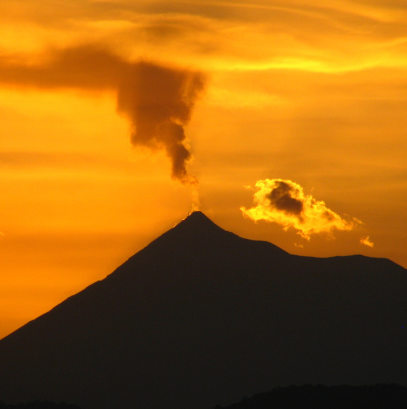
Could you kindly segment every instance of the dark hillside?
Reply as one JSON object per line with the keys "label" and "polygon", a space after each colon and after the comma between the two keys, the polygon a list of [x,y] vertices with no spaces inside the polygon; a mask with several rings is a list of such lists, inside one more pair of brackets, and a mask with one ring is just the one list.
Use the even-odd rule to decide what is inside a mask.
{"label": "dark hillside", "polygon": [[283,388],[277,388],[267,393],[258,394],[250,398],[244,398],[241,402],[224,407],[216,406],[216,409],[328,409],[403,409],[407,407],[407,388],[396,385],[382,384],[384,385],[356,386],[333,386],[329,387],[320,385],[314,386],[309,385],[299,386],[291,386]]}
{"label": "dark hillside", "polygon": [[322,259],[293,256],[269,243],[247,240],[221,229],[200,212],[196,212],[131,258],[105,279],[90,286],[0,341],[0,397],[10,403],[26,402],[34,399],[73,402],[87,409],[163,409],[211,409],[217,404],[225,405],[277,386],[310,384],[349,385],[384,383],[407,385],[407,271],[389,260],[355,256]]}

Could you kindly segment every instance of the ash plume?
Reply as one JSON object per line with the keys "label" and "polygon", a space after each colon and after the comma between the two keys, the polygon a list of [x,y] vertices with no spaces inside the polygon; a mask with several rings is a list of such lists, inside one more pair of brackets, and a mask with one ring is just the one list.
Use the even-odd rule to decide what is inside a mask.
{"label": "ash plume", "polygon": [[172,163],[172,177],[183,182],[195,182],[195,178],[187,173],[187,164],[191,157],[191,153],[186,143],[184,126],[189,122],[194,104],[204,85],[202,75],[193,72],[177,70],[158,66],[150,63],[140,62],[134,68],[134,74],[131,79],[121,86],[118,91],[118,111],[124,113],[130,120],[132,125],[131,140],[134,146],[142,145],[151,148],[164,148]]}
{"label": "ash plume", "polygon": [[258,181],[255,185],[257,190],[254,195],[254,206],[249,209],[242,207],[240,208],[244,216],[249,218],[255,221],[262,220],[269,222],[274,222],[282,226],[286,230],[290,228],[294,228],[300,236],[308,240],[312,234],[325,233],[332,235],[334,230],[350,231],[356,227],[360,222],[355,218],[349,221],[341,217],[327,207],[323,201],[317,200],[310,195],[305,195],[302,187],[298,184],[289,180],[277,179],[265,179]]}
{"label": "ash plume", "polygon": [[114,90],[117,94],[117,111],[128,118],[131,124],[131,142],[135,147],[142,146],[152,149],[164,149],[172,165],[172,177],[183,183],[196,183],[196,179],[188,173],[188,164],[192,157],[191,151],[187,143],[184,126],[190,121],[195,102],[205,87],[205,76],[200,72],[166,66],[144,61],[130,62],[121,57],[94,45],[86,45],[63,50],[54,50],[44,57],[42,63],[34,64],[20,62],[14,57],[0,56],[0,83],[7,84],[15,87],[56,88],[75,88],[85,90]]}

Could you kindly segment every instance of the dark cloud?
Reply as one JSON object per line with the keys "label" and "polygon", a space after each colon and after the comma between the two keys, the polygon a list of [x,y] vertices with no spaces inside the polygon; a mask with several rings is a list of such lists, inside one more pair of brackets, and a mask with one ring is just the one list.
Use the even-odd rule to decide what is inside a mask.
{"label": "dark cloud", "polygon": [[268,197],[270,201],[271,205],[275,206],[279,210],[283,211],[289,214],[300,215],[303,210],[304,206],[302,201],[297,199],[293,197],[296,193],[292,186],[285,182],[281,181],[276,181],[276,188],[272,189]]}
{"label": "dark cloud", "polygon": [[195,102],[204,88],[204,75],[198,72],[163,66],[144,61],[130,62],[101,48],[90,45],[51,52],[42,64],[33,65],[16,62],[15,58],[4,57],[0,59],[0,82],[16,86],[47,88],[114,89],[117,93],[117,109],[131,121],[131,141],[134,146],[143,146],[153,149],[164,149],[172,163],[172,177],[184,183],[195,183],[195,178],[188,173],[187,168],[191,153],[186,142],[185,125],[189,122]]}

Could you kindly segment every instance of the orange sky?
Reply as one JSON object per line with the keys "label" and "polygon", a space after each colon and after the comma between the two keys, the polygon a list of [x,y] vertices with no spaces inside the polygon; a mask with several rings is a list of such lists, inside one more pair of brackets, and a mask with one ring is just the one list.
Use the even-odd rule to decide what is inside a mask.
{"label": "orange sky", "polygon": [[[12,0],[0,2],[0,277],[0,338],[107,274],[138,250],[186,216],[199,197],[200,209],[220,226],[248,238],[269,241],[291,253],[310,256],[328,256],[352,254],[387,257],[407,268],[405,245],[407,186],[407,6],[400,0],[332,1],[327,4],[314,0],[195,1],[109,0],[72,0],[68,2]],[[265,209],[274,222],[243,217],[242,209],[255,208],[256,181],[278,181],[279,190],[265,192]],[[180,155],[190,152],[194,158],[179,162]],[[305,209],[317,208],[322,211],[305,215]],[[190,174],[198,179],[199,185],[191,184]],[[138,73],[147,62],[147,75]],[[158,131],[150,138],[148,131],[154,128]],[[294,196],[285,196],[289,185]]]}

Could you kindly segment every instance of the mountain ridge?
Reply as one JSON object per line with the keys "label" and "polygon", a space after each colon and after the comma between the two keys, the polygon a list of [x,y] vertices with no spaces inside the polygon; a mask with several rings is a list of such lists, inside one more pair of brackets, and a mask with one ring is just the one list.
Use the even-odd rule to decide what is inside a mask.
{"label": "mountain ridge", "polygon": [[0,400],[16,402],[42,399],[74,403],[87,409],[129,409],[138,405],[144,408],[210,409],[217,404],[224,405],[277,386],[308,383],[341,384],[397,383],[407,385],[405,369],[407,363],[406,334],[402,328],[407,321],[407,271],[386,259],[376,259],[358,255],[324,258],[293,256],[270,243],[245,239],[220,228],[200,212],[195,212],[130,258],[104,279],[91,285],[0,341]]}

